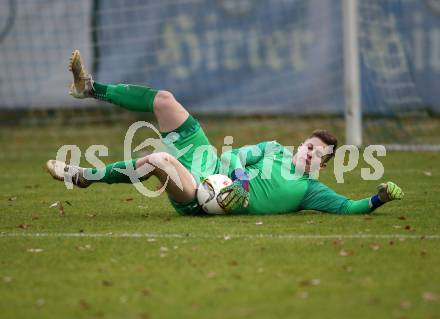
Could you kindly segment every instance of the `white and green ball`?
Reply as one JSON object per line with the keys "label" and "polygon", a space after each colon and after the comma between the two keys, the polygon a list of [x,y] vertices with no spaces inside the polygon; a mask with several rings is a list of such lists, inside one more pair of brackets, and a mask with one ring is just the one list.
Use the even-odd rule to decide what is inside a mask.
{"label": "white and green ball", "polygon": [[219,174],[215,174],[207,177],[199,184],[197,192],[197,198],[199,203],[204,211],[209,214],[225,214],[226,212],[220,206],[218,202],[218,197],[222,189],[232,184],[232,180],[228,177],[224,175]]}

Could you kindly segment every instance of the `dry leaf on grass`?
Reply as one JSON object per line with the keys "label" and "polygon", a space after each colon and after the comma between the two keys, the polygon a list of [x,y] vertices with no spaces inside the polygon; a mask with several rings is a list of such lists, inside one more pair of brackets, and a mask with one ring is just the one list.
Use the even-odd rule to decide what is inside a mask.
{"label": "dry leaf on grass", "polygon": [[342,248],[339,252],[339,255],[344,257],[353,255],[354,253],[351,251],[343,249]]}
{"label": "dry leaf on grass", "polygon": [[320,284],[320,279],[315,278],[313,279],[307,280],[303,280],[299,282],[299,285],[302,286],[316,286]]}
{"label": "dry leaf on grass", "polygon": [[405,310],[410,308],[412,304],[410,301],[404,300],[400,302],[400,307],[401,309],[405,309]]}
{"label": "dry leaf on grass", "polygon": [[340,246],[344,245],[344,241],[340,239],[336,239],[338,240],[334,240],[333,243],[335,246]]}
{"label": "dry leaf on grass", "polygon": [[86,310],[90,309],[90,305],[84,300],[81,299],[79,302],[80,306],[84,309]]}
{"label": "dry leaf on grass", "polygon": [[26,229],[30,227],[32,225],[28,224],[24,224],[26,223],[22,224],[19,224],[17,227],[17,228]]}
{"label": "dry leaf on grass", "polygon": [[45,299],[41,298],[39,298],[38,300],[37,298],[36,304],[39,308],[40,307],[44,305],[45,303]]}
{"label": "dry leaf on grass", "polygon": [[298,298],[303,299],[307,299],[309,295],[308,292],[302,291],[301,292],[297,292],[299,293],[297,294]]}
{"label": "dry leaf on grass", "polygon": [[4,276],[6,277],[3,277],[3,282],[6,283],[11,283],[12,282],[12,278],[8,276]]}
{"label": "dry leaf on grass", "polygon": [[92,249],[91,245],[87,244],[83,246],[77,246],[76,248],[80,251],[92,250]]}
{"label": "dry leaf on grass", "polygon": [[141,294],[144,296],[149,296],[151,292],[150,289],[146,288],[145,288],[141,290]]}
{"label": "dry leaf on grass", "polygon": [[54,203],[49,206],[49,208],[57,208],[59,212],[60,216],[64,216],[65,214],[64,208],[61,202],[59,201],[58,201]]}
{"label": "dry leaf on grass", "polygon": [[216,273],[214,272],[210,272],[207,274],[207,278],[212,278],[216,276]]}
{"label": "dry leaf on grass", "polygon": [[27,249],[27,252],[36,253],[44,252],[43,251],[43,249],[37,248],[31,248]]}
{"label": "dry leaf on grass", "polygon": [[439,300],[439,295],[435,293],[431,292],[424,292],[422,295],[424,301],[429,301],[427,302],[435,301]]}

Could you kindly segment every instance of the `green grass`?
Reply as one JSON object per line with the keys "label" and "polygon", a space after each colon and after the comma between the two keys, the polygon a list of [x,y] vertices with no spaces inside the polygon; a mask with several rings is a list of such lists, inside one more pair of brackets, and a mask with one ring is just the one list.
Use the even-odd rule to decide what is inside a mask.
{"label": "green grass", "polygon": [[[0,129],[0,177],[0,318],[270,318],[290,317],[303,318],[438,318],[440,311],[440,155],[436,153],[414,153],[390,152],[383,160],[385,175],[383,179],[397,181],[406,192],[405,200],[384,206],[371,216],[339,216],[309,212],[272,216],[182,217],[174,212],[165,197],[145,198],[129,185],[95,185],[89,189],[66,190],[62,184],[52,180],[43,168],[44,161],[54,157],[59,146],[70,143],[78,144],[83,152],[89,144],[105,144],[110,148],[108,162],[121,158],[124,127],[99,125],[94,127],[20,127]],[[263,119],[257,122],[250,119],[239,125],[235,120],[206,120],[207,132],[216,146],[221,146],[223,135],[234,135],[234,146],[265,140],[277,139],[283,144],[296,145],[312,126],[330,126],[337,131],[343,128],[340,122],[303,123],[276,131],[276,127],[289,123],[281,119]],[[346,184],[336,184],[331,168],[321,176],[323,181],[339,192],[355,198],[369,196],[379,181],[361,181],[360,167],[345,175]],[[61,216],[56,208],[48,207],[57,200],[64,204],[65,215]],[[87,237],[88,234],[108,234],[101,237]],[[35,237],[36,232],[52,236]],[[85,234],[82,238],[65,234]],[[133,237],[118,236],[125,233]]]}

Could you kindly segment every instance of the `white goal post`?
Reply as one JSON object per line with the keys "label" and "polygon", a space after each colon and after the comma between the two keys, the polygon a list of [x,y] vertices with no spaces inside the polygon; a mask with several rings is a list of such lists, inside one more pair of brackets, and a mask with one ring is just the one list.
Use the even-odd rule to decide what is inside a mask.
{"label": "white goal post", "polygon": [[344,89],[345,111],[346,143],[350,145],[362,146],[362,116],[360,74],[359,54],[358,31],[358,0],[342,0],[343,14],[344,50]]}

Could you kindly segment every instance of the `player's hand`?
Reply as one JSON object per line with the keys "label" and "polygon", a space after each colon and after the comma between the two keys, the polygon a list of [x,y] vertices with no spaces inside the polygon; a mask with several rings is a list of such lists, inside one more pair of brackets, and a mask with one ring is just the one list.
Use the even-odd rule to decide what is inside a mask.
{"label": "player's hand", "polygon": [[378,187],[378,193],[379,199],[383,202],[387,202],[393,200],[400,200],[404,197],[404,193],[401,188],[394,183],[389,181],[390,182],[380,184]]}
{"label": "player's hand", "polygon": [[218,202],[221,207],[227,212],[233,211],[238,208],[246,207],[248,205],[249,195],[249,178],[245,171],[241,169],[236,169],[232,174],[233,183],[226,187],[221,190],[218,196]]}

